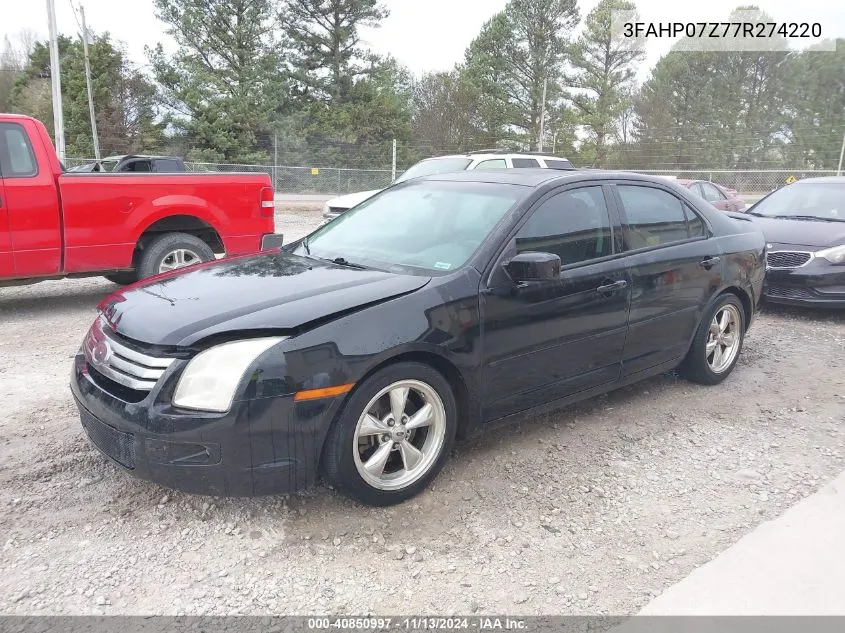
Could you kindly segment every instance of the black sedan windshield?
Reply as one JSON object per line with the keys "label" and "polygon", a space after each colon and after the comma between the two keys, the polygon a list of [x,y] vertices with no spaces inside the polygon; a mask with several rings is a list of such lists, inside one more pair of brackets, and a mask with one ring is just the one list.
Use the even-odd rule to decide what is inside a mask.
{"label": "black sedan windshield", "polygon": [[753,207],[750,212],[764,217],[814,219],[829,221],[845,221],[845,184],[829,183],[808,183],[791,185],[773,193]]}
{"label": "black sedan windshield", "polygon": [[[311,235],[307,241],[307,253],[313,257],[340,261],[385,269],[397,267],[445,272],[457,269],[467,262],[496,225],[515,204],[531,190],[524,187],[504,184],[431,181],[415,181],[389,189],[359,205]],[[297,252],[306,250],[304,244]]]}

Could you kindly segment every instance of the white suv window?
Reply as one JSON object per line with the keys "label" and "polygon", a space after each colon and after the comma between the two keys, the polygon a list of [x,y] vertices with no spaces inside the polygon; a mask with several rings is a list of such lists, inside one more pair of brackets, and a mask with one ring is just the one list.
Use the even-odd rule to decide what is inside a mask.
{"label": "white suv window", "polygon": [[475,169],[506,169],[507,165],[505,159],[489,159],[491,160],[486,160],[479,163],[475,166]]}

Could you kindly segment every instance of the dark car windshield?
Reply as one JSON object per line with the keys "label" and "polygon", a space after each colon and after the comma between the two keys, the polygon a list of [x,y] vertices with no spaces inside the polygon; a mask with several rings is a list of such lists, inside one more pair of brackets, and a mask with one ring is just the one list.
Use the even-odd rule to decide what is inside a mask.
{"label": "dark car windshield", "polygon": [[396,182],[403,182],[415,178],[449,172],[466,170],[472,160],[465,158],[453,158],[438,158],[425,160],[417,163],[404,172],[401,176],[397,178]]}
{"label": "dark car windshield", "polygon": [[348,263],[388,270],[400,269],[404,272],[445,272],[455,270],[467,262],[496,225],[515,204],[531,190],[517,185],[491,183],[427,181],[411,182],[391,188],[371,198],[313,233],[307,240],[307,252],[303,244],[295,252],[330,260],[341,258]]}
{"label": "dark car windshield", "polygon": [[788,186],[771,194],[752,208],[751,213],[765,217],[781,218],[798,217],[809,219],[813,218],[830,221],[845,221],[845,183],[802,183]]}

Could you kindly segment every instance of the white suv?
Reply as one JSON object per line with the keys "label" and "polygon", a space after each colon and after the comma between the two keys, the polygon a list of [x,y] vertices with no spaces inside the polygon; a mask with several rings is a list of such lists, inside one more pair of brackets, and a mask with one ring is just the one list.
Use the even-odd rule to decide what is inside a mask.
{"label": "white suv", "polygon": [[[568,159],[537,153],[513,153],[500,150],[484,150],[465,154],[444,156],[422,160],[405,171],[395,182],[400,182],[415,178],[442,173],[466,170],[483,169],[535,168],[569,170],[575,168]],[[323,210],[323,224],[324,224],[383,190],[373,190],[345,195],[326,201]]]}

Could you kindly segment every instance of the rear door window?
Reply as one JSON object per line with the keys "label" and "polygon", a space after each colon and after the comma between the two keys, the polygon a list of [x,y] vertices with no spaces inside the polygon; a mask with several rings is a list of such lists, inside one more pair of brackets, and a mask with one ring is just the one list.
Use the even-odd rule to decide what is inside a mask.
{"label": "rear door window", "polygon": [[22,126],[16,123],[0,123],[0,176],[7,179],[12,178],[23,178],[36,176],[38,172],[38,166],[29,140]]}
{"label": "rear door window", "polygon": [[726,199],[724,195],[716,187],[709,183],[703,182],[699,183],[702,189],[704,199],[710,202],[717,202]]}
{"label": "rear door window", "polygon": [[[633,250],[663,245],[686,240],[703,234],[703,224],[698,227],[690,227],[690,220],[701,222],[697,215],[687,216],[690,212],[679,198],[663,190],[646,186],[620,185],[617,188],[626,218],[625,235],[628,249]],[[690,234],[694,228],[697,234]]]}
{"label": "rear door window", "polygon": [[539,162],[535,159],[525,158],[512,158],[512,164],[513,168],[540,168]]}
{"label": "rear door window", "polygon": [[564,170],[573,169],[573,165],[570,161],[561,159],[545,159],[545,163],[547,168],[552,169],[560,169]]}

